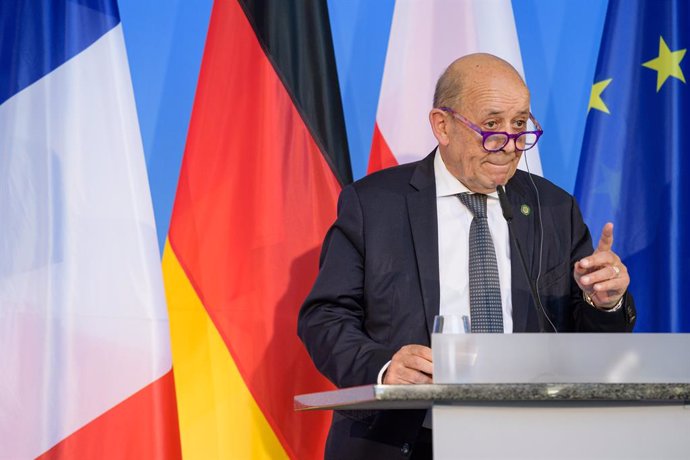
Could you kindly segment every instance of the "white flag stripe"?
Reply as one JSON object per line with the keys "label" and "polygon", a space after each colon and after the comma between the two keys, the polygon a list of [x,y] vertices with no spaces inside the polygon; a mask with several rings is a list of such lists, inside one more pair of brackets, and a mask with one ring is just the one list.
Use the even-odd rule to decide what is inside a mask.
{"label": "white flag stripe", "polygon": [[0,437],[3,441],[3,453],[10,458],[28,458],[36,456],[170,370],[169,332],[155,227],[142,146],[121,28],[119,24],[78,55],[0,105],[0,214],[2,218],[0,258],[0,345],[5,352],[0,354]]}
{"label": "white flag stripe", "polygon": [[[431,109],[435,84],[439,76],[452,61],[464,55],[477,52],[488,52],[509,61],[524,76],[511,2],[507,0],[437,0],[430,2],[407,0],[398,0],[395,6],[377,113],[377,123],[382,134],[399,164],[420,159],[430,152],[436,144],[428,120],[428,114]],[[531,172],[541,175],[542,171],[537,147],[528,152]],[[519,166],[524,168],[524,157]]]}

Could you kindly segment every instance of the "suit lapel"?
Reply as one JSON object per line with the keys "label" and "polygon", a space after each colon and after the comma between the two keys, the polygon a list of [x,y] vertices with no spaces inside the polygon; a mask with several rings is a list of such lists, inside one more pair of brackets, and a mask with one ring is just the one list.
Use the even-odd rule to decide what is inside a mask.
{"label": "suit lapel", "polygon": [[[536,213],[539,209],[532,201],[525,187],[525,183],[519,182],[515,176],[506,186],[506,193],[513,211],[512,229],[522,248],[526,263],[528,267],[530,277],[534,276],[535,247],[534,246]],[[529,284],[524,275],[517,249],[511,239],[511,283],[513,327],[513,332],[525,332],[527,328],[528,316],[533,314],[534,308],[530,293]],[[526,204],[527,208],[523,208]]]}
{"label": "suit lapel", "polygon": [[434,316],[438,314],[440,302],[437,214],[435,178],[433,165],[434,154],[433,152],[418,165],[409,184],[416,190],[407,195],[408,214],[416,258],[427,325],[427,331],[431,334]]}

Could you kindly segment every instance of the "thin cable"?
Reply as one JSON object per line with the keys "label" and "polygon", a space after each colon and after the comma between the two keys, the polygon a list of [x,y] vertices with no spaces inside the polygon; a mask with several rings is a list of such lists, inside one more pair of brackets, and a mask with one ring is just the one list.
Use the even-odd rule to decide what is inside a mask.
{"label": "thin cable", "polygon": [[539,293],[539,283],[542,270],[543,247],[544,235],[542,214],[539,191],[532,177],[528,162],[528,156],[526,153],[524,156],[525,163],[530,181],[534,189],[536,196],[538,209],[540,233],[538,272],[535,282],[535,286],[536,294],[539,299],[539,302],[542,307],[542,311],[555,333],[559,332],[547,313],[545,308],[543,306]]}

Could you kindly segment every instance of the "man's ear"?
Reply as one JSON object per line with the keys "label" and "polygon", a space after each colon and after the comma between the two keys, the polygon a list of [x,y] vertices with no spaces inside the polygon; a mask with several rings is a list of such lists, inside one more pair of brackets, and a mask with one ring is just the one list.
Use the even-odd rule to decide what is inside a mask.
{"label": "man's ear", "polygon": [[448,145],[450,141],[449,134],[449,121],[446,113],[439,109],[433,108],[429,114],[429,119],[432,131],[439,144],[440,145],[444,146]]}

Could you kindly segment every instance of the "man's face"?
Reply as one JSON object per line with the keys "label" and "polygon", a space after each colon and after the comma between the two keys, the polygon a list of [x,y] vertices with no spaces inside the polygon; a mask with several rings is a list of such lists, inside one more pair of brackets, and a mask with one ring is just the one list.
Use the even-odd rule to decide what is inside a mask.
{"label": "man's face", "polygon": [[[515,172],[522,152],[516,149],[513,139],[499,152],[488,152],[483,148],[482,137],[473,130],[456,120],[449,114],[443,113],[447,118],[447,142],[440,144],[440,151],[445,164],[452,174],[474,193],[490,193],[495,191],[497,185],[505,185]],[[501,131],[511,133],[526,131],[529,117],[529,91],[518,77],[511,73],[499,71],[483,78],[466,82],[458,106],[452,108],[485,131]]]}

